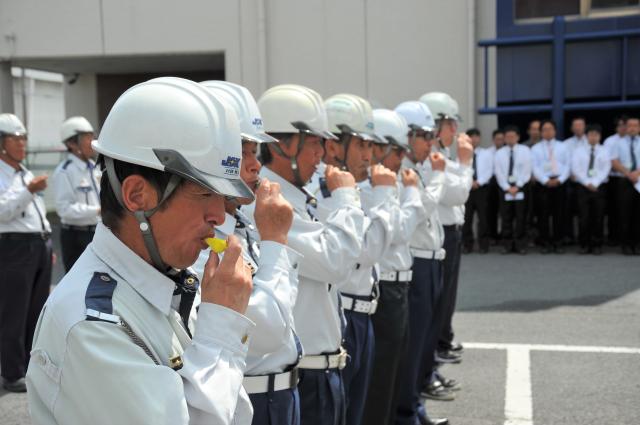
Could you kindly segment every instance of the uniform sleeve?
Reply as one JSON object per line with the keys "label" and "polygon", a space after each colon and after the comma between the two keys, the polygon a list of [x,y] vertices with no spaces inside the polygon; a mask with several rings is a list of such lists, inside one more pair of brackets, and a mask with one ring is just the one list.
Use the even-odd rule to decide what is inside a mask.
{"label": "uniform sleeve", "polygon": [[488,172],[484,173],[481,179],[478,179],[478,183],[481,185],[486,185],[490,181],[493,174],[493,167],[494,157],[487,152],[483,152],[484,163],[483,165],[485,170],[488,170]]}
{"label": "uniform sleeve", "polygon": [[402,187],[400,194],[399,204],[395,207],[397,208],[393,227],[393,244],[409,244],[418,224],[426,219],[426,215],[422,203],[419,189],[414,186]]}
{"label": "uniform sleeve", "polygon": [[294,216],[293,224],[288,236],[288,245],[301,254],[304,258],[300,265],[299,276],[308,276],[312,281],[335,282],[346,281],[355,267],[362,248],[362,230],[364,226],[364,213],[355,189],[349,188],[336,189],[332,194],[338,201],[341,207],[331,213],[325,223],[304,219],[298,216]]}
{"label": "uniform sleeve", "polygon": [[292,311],[297,297],[298,283],[298,264],[301,256],[292,249],[284,245],[271,241],[261,241],[260,246],[260,255],[257,274],[253,278],[254,289],[245,315],[254,322],[259,331],[252,336],[251,347],[252,352],[269,353],[275,352],[288,342],[293,325],[292,320]]}
{"label": "uniform sleeve", "polygon": [[594,178],[594,185],[598,187],[605,182],[608,177],[612,167],[611,162],[610,156],[608,150],[604,150],[604,158],[600,161],[596,161],[597,174]]}
{"label": "uniform sleeve", "polygon": [[98,205],[89,205],[85,202],[78,202],[75,194],[75,190],[67,173],[60,168],[52,177],[52,184],[56,209],[58,215],[62,218],[72,220],[91,218],[96,217],[100,208]]}
{"label": "uniform sleeve", "polygon": [[58,423],[90,423],[94,425],[119,423],[180,424],[234,424],[236,408],[241,391],[247,348],[246,336],[252,325],[247,318],[221,306],[203,303],[200,307],[192,344],[183,353],[183,367],[177,372],[164,365],[157,365],[135,344],[119,325],[104,322],[86,321],[78,323],[68,335],[66,357],[64,363],[61,392],[73,393],[64,398],[71,404],[54,410]]}
{"label": "uniform sleeve", "polygon": [[4,222],[8,223],[24,212],[25,210],[32,201],[35,195],[28,191],[27,187],[22,187],[15,189],[11,187],[0,193],[0,222]]}
{"label": "uniform sleeve", "polygon": [[374,186],[372,192],[372,202],[373,206],[366,211],[366,216],[364,223],[363,236],[361,254],[357,263],[367,266],[372,266],[379,261],[391,243],[393,235],[392,232],[392,224],[395,207],[393,201],[397,190],[395,186]]}
{"label": "uniform sleeve", "polygon": [[525,159],[523,168],[520,177],[519,175],[518,187],[522,188],[531,181],[532,171],[532,162],[531,153],[530,149],[525,147],[525,149],[522,149],[522,154]]}
{"label": "uniform sleeve", "polygon": [[509,184],[507,180],[507,171],[503,165],[503,161],[498,161],[501,155],[502,154],[498,152],[496,153],[495,170],[496,182],[503,191],[507,191],[509,188]]}
{"label": "uniform sleeve", "polygon": [[537,145],[532,148],[533,168],[533,174],[536,180],[545,186],[549,179],[544,171],[544,157],[540,154],[539,149]]}
{"label": "uniform sleeve", "polygon": [[473,183],[473,171],[471,167],[460,165],[459,169],[461,173],[445,172],[445,177],[444,190],[441,202],[444,206],[453,207],[463,205],[466,203]]}

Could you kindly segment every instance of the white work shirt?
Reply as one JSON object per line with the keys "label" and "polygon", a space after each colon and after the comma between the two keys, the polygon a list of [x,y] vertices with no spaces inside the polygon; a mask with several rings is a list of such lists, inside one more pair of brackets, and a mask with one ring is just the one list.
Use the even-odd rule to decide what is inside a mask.
{"label": "white work shirt", "polygon": [[59,164],[52,176],[52,181],[56,210],[63,224],[75,226],[90,226],[95,225],[99,222],[100,201],[99,197],[101,173],[92,160],[86,162],[70,153],[68,159]]}
{"label": "white work shirt", "polygon": [[[294,334],[293,309],[296,300],[298,287],[298,263],[301,255],[285,245],[272,241],[260,241],[250,248],[249,242],[243,233],[236,230],[238,222],[235,216],[226,213],[223,225],[216,227],[216,237],[226,239],[228,235],[235,234],[240,239],[244,260],[254,268],[253,289],[245,315],[255,323],[256,327],[253,333],[247,357],[245,375],[263,375],[282,372],[289,366],[296,363],[298,356]],[[202,251],[193,268],[201,279],[203,275],[204,268],[211,251],[207,249]]]}
{"label": "white work shirt", "polygon": [[473,175],[473,168],[475,167],[477,171],[476,179],[479,185],[482,186],[488,184],[493,176],[494,166],[494,151],[486,148],[476,148],[474,152],[474,165],[470,168],[472,168],[472,177]]}
{"label": "white work shirt", "polygon": [[[413,235],[410,242],[410,248],[420,250],[439,251],[442,249],[444,241],[444,231],[439,216],[438,205],[443,196],[444,192],[445,173],[441,171],[434,171],[419,164],[413,163],[409,158],[405,157],[402,162],[403,168],[412,169],[418,173],[419,179],[419,188],[424,215],[422,215],[423,220],[419,222]],[[411,252],[416,256],[414,251]]]}
{"label": "white work shirt", "polygon": [[552,140],[542,140],[531,148],[533,163],[533,175],[538,182],[545,185],[552,176],[556,176],[562,184],[569,178],[571,165],[570,162],[570,152],[567,146],[557,140]]}
{"label": "white work shirt", "polygon": [[[446,157],[444,189],[442,197],[438,205],[439,218],[443,225],[460,225],[464,224],[465,205],[468,199],[473,182],[473,170],[471,166],[463,165],[457,160],[450,159],[450,148],[442,148],[438,150]],[[430,169],[430,163],[427,159],[423,164],[424,169]]]}
{"label": "white work shirt", "polygon": [[46,217],[46,209],[42,197],[37,193],[32,194],[26,187],[35,176],[21,164],[20,170],[16,170],[0,158],[0,233],[19,232],[17,233],[51,232],[51,227]]}
{"label": "white work shirt", "polygon": [[410,270],[413,264],[413,256],[411,252],[409,244],[414,234],[417,230],[419,224],[425,224],[427,217],[421,199],[421,193],[418,187],[410,186],[406,187],[398,182],[398,188],[394,198],[394,203],[396,210],[394,213],[392,242],[387,250],[379,262],[379,267],[381,272],[385,272],[406,271]]}
{"label": "white work shirt", "polygon": [[[573,153],[572,162],[572,173],[578,182],[584,186],[591,185],[598,187],[607,180],[611,167],[611,161],[608,149],[600,144],[593,146],[590,145],[576,149]],[[594,155],[593,169],[589,170],[592,148]]]}
{"label": "white work shirt", "polygon": [[[620,161],[622,165],[630,171],[635,171],[632,168],[631,143],[631,136],[627,135],[618,142],[616,148],[612,150],[611,158],[612,160],[616,159]],[[633,150],[635,155],[636,161],[636,169],[640,169],[640,134],[639,136],[635,136],[635,140],[633,144]]]}
{"label": "white work shirt", "polygon": [[494,159],[496,181],[502,190],[507,191],[513,185],[521,188],[531,180],[532,170],[532,164],[531,149],[523,144],[518,144],[513,147],[513,174],[509,177],[509,169],[511,150],[512,148],[506,145],[497,152]]}
{"label": "white work shirt", "polygon": [[[251,424],[252,407],[242,385],[250,330],[254,326],[248,318],[230,309],[211,303],[200,304],[191,340],[178,313],[173,307],[175,283],[132,251],[102,224],[98,224],[93,241],[49,297],[38,321],[27,376],[28,397],[31,416],[34,424],[96,425],[105,424]],[[87,320],[88,289],[98,277],[106,283],[117,281],[112,297],[102,293],[101,303],[112,305],[114,321]],[[126,322],[140,340],[144,342],[159,365],[139,346],[125,330],[122,321]],[[170,366],[169,359],[179,355],[183,362],[183,367],[175,372]]]}
{"label": "white work shirt", "polygon": [[[607,148],[610,159],[614,159],[614,154],[618,148],[617,146],[620,142],[625,136],[621,136],[615,132],[614,134],[606,138],[603,143],[603,146]],[[615,171],[612,166],[609,176],[621,177],[623,176],[619,171]]]}
{"label": "white work shirt", "polygon": [[579,148],[586,147],[589,145],[588,140],[586,135],[584,135],[580,137],[575,136],[565,139],[563,143],[569,148],[570,152],[572,152],[576,149]]}
{"label": "white work shirt", "polygon": [[[392,216],[395,209],[393,202],[393,197],[396,190],[395,186],[380,186],[372,187],[368,180],[356,184],[363,210],[365,214],[364,225],[361,236],[363,245],[355,268],[347,281],[343,282],[333,282],[340,288],[340,292],[345,294],[363,296],[371,296],[374,283],[372,270],[382,257],[390,245],[392,238]],[[341,204],[334,199],[323,184],[326,165],[321,163],[306,188],[318,201],[318,218],[325,223],[327,215],[340,208]]]}
{"label": "white work shirt", "polygon": [[[362,248],[362,232],[365,220],[359,197],[354,188],[342,188],[332,191],[332,197],[341,207],[333,212],[324,222],[314,220],[310,215],[307,208],[307,195],[301,190],[273,172],[267,167],[263,167],[259,174],[270,181],[280,183],[282,196],[291,203],[294,209],[293,223],[288,235],[288,245],[303,256],[299,264],[299,275],[298,294],[293,312],[296,329],[306,355],[337,352],[340,347],[342,338],[341,327],[341,314],[338,303],[338,283],[347,282],[360,256]],[[252,205],[242,209],[254,222]]]}

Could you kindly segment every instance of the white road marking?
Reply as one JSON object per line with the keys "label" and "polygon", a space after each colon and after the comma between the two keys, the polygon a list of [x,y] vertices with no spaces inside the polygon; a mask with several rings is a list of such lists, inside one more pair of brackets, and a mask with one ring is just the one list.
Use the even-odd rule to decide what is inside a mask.
{"label": "white road marking", "polygon": [[612,347],[590,346],[557,345],[537,344],[492,343],[465,342],[464,347],[470,349],[507,350],[507,367],[505,391],[505,420],[504,425],[533,425],[533,405],[531,385],[530,351],[571,352],[617,354],[640,354],[640,348],[632,347]]}

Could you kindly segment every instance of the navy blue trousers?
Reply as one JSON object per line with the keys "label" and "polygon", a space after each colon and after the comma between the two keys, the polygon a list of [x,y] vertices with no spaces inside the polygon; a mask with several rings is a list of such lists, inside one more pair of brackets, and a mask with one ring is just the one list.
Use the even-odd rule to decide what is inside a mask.
{"label": "navy blue trousers", "polygon": [[342,372],[346,399],[346,425],[360,425],[362,418],[372,372],[374,357],[375,342],[372,322],[369,314],[344,310],[347,324],[344,336],[344,346],[348,354],[347,365]]}
{"label": "navy blue trousers", "polygon": [[254,409],[252,425],[300,425],[300,398],[297,388],[256,394],[248,394]]}
{"label": "navy blue trousers", "polygon": [[320,370],[312,369],[300,369],[300,377],[298,388],[300,395],[300,420],[301,425],[345,425],[345,397],[341,371],[337,369]]}
{"label": "navy blue trousers", "polygon": [[401,365],[402,369],[400,373],[402,383],[399,391],[398,404],[395,423],[399,425],[418,425],[417,413],[420,402],[419,394],[422,377],[421,373],[424,369],[424,355],[425,345],[430,332],[435,332],[434,325],[434,316],[436,305],[442,291],[442,262],[438,260],[430,260],[419,258],[414,258],[413,271],[413,278],[409,290],[409,346],[405,360]]}

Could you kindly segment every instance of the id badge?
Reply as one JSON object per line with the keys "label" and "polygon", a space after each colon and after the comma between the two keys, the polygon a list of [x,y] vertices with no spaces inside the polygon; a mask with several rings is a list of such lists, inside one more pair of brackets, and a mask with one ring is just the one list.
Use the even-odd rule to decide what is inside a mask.
{"label": "id badge", "polygon": [[514,175],[508,177],[508,181],[510,184],[514,184],[518,181],[517,180],[516,176],[512,176]]}
{"label": "id badge", "polygon": [[587,175],[588,173],[588,177],[593,177],[597,174],[596,173],[594,169],[589,169]]}

